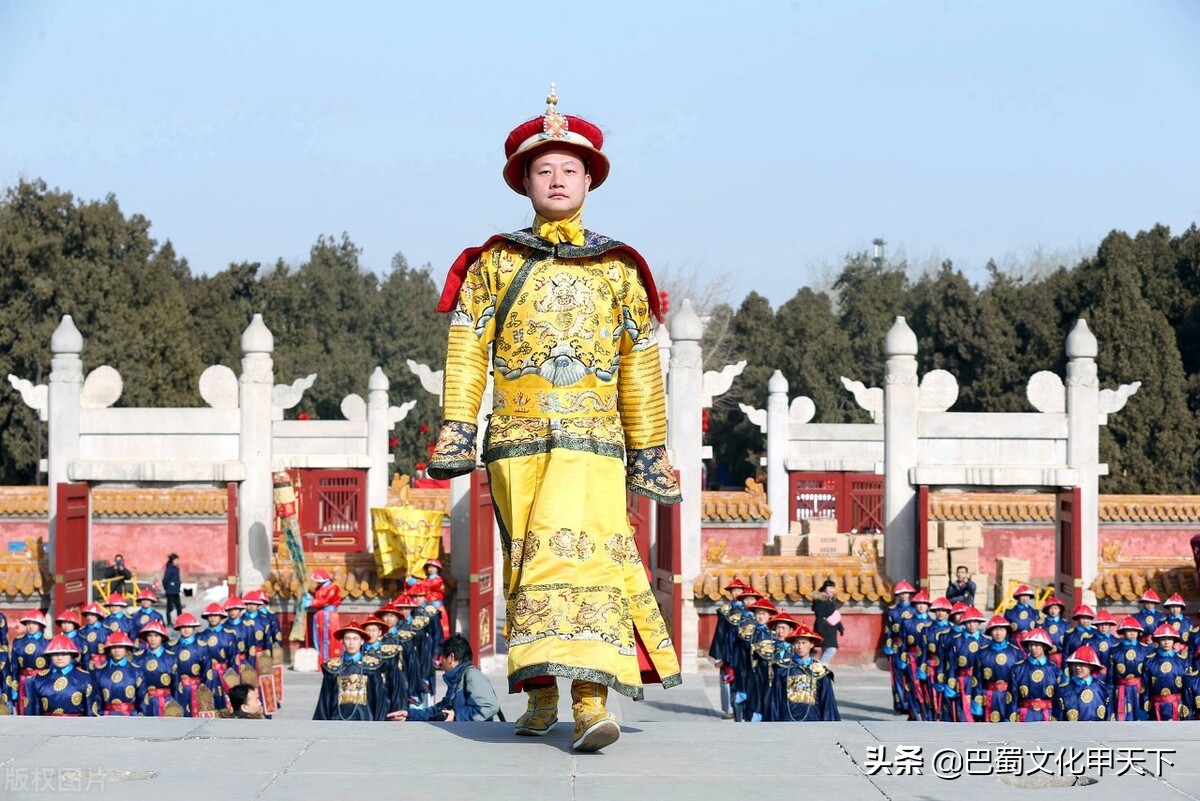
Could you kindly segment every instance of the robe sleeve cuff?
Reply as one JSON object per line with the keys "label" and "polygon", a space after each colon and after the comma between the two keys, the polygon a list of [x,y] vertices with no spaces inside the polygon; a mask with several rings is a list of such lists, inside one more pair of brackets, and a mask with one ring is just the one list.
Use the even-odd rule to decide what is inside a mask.
{"label": "robe sleeve cuff", "polygon": [[668,504],[680,503],[682,499],[681,492],[673,469],[668,458],[665,446],[661,445],[649,448],[627,451],[627,485],[630,491],[646,496],[659,503]]}
{"label": "robe sleeve cuff", "polygon": [[448,420],[443,422],[435,449],[427,465],[427,474],[434,479],[448,479],[471,473],[477,466],[475,447],[477,432],[477,424]]}

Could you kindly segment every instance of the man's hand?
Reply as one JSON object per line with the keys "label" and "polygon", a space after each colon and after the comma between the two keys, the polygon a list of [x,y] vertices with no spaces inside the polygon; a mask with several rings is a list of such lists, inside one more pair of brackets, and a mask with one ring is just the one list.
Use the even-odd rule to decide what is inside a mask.
{"label": "man's hand", "polygon": [[409,713],[408,710],[400,710],[396,711],[390,712],[386,715],[387,720],[401,721],[406,721]]}
{"label": "man's hand", "polygon": [[454,710],[450,709],[445,711],[445,722],[453,722],[455,719],[455,715]]}

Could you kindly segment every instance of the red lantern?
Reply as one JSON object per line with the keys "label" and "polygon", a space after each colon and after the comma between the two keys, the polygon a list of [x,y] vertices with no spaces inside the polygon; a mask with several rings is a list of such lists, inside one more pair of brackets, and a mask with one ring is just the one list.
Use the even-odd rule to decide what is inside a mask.
{"label": "red lantern", "polygon": [[399,442],[398,437],[390,437],[389,440],[389,448],[394,449],[398,446]]}
{"label": "red lantern", "polygon": [[663,316],[667,315],[669,312],[669,299],[668,292],[664,290],[659,292],[659,301],[660,311]]}
{"label": "red lantern", "polygon": [[311,420],[311,416],[308,413],[302,412],[297,415],[297,419],[301,421],[307,421]]}
{"label": "red lantern", "polygon": [[709,429],[709,409],[705,408],[706,409],[702,409],[702,433],[707,433]]}
{"label": "red lantern", "polygon": [[423,423],[419,425],[419,432],[422,436],[429,433],[429,426]]}

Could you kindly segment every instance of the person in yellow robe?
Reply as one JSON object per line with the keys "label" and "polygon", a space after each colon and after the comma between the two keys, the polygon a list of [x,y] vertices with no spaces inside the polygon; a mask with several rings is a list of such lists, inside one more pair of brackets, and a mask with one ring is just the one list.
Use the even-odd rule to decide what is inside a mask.
{"label": "person in yellow robe", "polygon": [[628,522],[626,488],[667,504],[680,502],[679,488],[666,452],[666,411],[658,346],[653,332],[660,299],[645,261],[629,246],[585,229],[580,218],[585,196],[605,180],[610,169],[599,128],[580,118],[559,113],[553,84],[545,113],[518,126],[506,139],[505,183],[531,200],[535,214],[531,228],[494,237],[481,247],[465,250],[450,271],[438,310],[452,313],[443,391],[443,424],[427,473],[444,479],[475,470],[478,415],[490,362],[494,380],[493,407],[481,444],[505,555],[506,627],[510,692],[527,692],[529,709],[515,722],[517,735],[546,735],[557,723],[558,677],[571,679],[574,749],[593,752],[618,740],[620,729],[606,705],[609,688],[636,700],[642,698],[644,681],[680,684],[680,669],[669,632],[657,605]]}

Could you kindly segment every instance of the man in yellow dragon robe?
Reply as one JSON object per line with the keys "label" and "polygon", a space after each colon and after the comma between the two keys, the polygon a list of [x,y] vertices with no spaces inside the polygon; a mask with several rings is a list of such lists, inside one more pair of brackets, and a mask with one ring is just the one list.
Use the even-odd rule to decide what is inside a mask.
{"label": "man in yellow dragon robe", "polygon": [[443,388],[443,425],[427,472],[439,479],[475,470],[478,414],[490,359],[494,382],[493,407],[481,445],[505,553],[506,629],[510,691],[528,693],[528,710],[516,721],[516,734],[544,735],[557,723],[558,677],[571,679],[574,749],[595,751],[617,740],[620,726],[606,707],[608,689],[640,700],[645,682],[679,685],[681,672],[668,630],[654,597],[627,518],[626,487],[662,503],[678,503],[680,492],[666,452],[666,412],[659,352],[653,329],[660,299],[645,261],[633,248],[583,228],[581,214],[586,194],[604,182],[610,169],[600,129],[583,119],[559,113],[553,84],[545,113],[515,128],[506,141],[505,183],[531,200],[535,214],[532,228],[493,237],[481,247],[466,250],[451,268],[438,310],[453,313]]}

